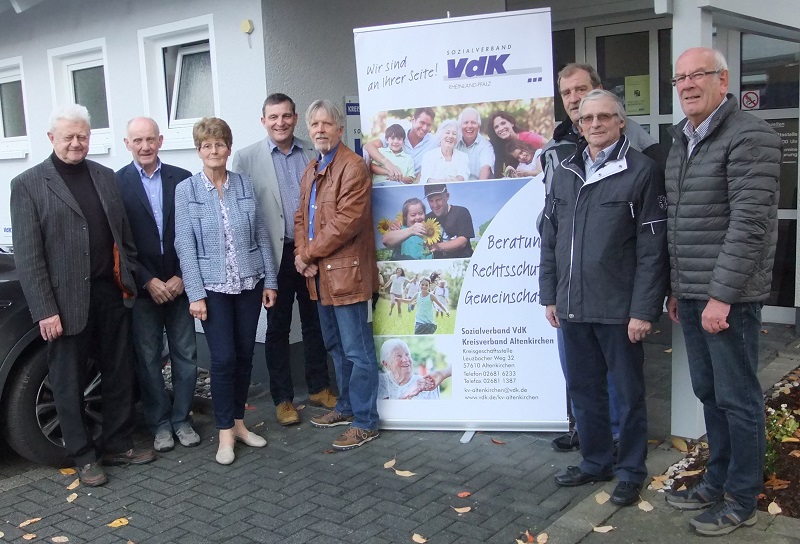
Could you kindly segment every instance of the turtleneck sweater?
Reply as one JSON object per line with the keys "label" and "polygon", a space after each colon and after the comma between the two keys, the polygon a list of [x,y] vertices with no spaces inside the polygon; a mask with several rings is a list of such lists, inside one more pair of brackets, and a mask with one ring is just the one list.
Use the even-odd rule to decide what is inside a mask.
{"label": "turtleneck sweater", "polygon": [[102,279],[113,279],[113,250],[114,240],[105,211],[94,184],[87,164],[85,160],[77,164],[69,164],[61,160],[53,153],[51,157],[53,164],[77,202],[85,218],[89,239],[90,275],[91,280]]}

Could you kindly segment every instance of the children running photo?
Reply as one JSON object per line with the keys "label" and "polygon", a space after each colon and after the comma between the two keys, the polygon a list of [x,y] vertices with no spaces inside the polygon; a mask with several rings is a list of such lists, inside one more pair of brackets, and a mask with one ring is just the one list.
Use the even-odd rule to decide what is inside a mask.
{"label": "children running photo", "polygon": [[449,312],[436,295],[429,291],[431,282],[426,278],[422,278],[419,283],[419,293],[408,299],[396,299],[400,302],[404,302],[410,305],[415,304],[417,308],[415,318],[414,334],[434,334],[437,329],[437,325],[434,320],[434,305],[449,317]]}

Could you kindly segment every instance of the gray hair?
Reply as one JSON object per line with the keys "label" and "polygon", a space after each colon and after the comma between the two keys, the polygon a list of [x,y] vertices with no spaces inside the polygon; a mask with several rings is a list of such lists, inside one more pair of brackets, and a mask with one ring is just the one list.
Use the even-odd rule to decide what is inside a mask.
{"label": "gray hair", "polygon": [[77,122],[82,122],[91,127],[90,119],[90,115],[87,108],[78,104],[67,104],[58,107],[53,111],[48,122],[50,127],[49,132],[53,132],[57,123],[60,121]]}
{"label": "gray hair", "polygon": [[458,120],[459,126],[463,121],[465,114],[472,114],[476,117],[478,126],[482,125],[481,124],[481,117],[479,113],[476,109],[471,107],[468,107],[463,110],[459,116]]}
{"label": "gray hair", "polygon": [[458,139],[461,137],[461,130],[460,123],[453,119],[449,119],[444,121],[437,127],[436,134],[438,135],[446,128],[452,125],[455,128]]}
{"label": "gray hair", "polygon": [[715,66],[715,70],[718,71],[728,70],[728,65],[726,60],[724,56],[721,52],[716,49],[709,49],[713,54],[714,62]]}
{"label": "gray hair", "polygon": [[344,128],[345,124],[345,119],[340,109],[331,101],[324,99],[320,99],[313,102],[308,108],[305,115],[307,125],[310,125],[312,117],[316,114],[318,110],[321,110],[328,114],[334,122],[338,128]]}
{"label": "gray hair", "polygon": [[627,127],[627,117],[623,103],[618,96],[611,92],[604,89],[594,89],[584,96],[579,106],[579,115],[583,116],[583,107],[586,102],[603,99],[607,99],[611,100],[615,107],[617,116],[625,123],[622,130],[624,132],[625,125]]}
{"label": "gray hair", "polygon": [[383,343],[381,347],[380,354],[381,362],[386,361],[393,351],[400,348],[404,349],[410,353],[407,343],[400,339],[394,338],[388,340]]}

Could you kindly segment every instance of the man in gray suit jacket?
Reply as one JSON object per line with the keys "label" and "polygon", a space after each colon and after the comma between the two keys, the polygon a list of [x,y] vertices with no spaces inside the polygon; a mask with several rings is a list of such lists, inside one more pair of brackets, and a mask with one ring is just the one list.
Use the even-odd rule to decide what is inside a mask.
{"label": "man in gray suit jacket", "polygon": [[267,132],[268,137],[239,151],[234,156],[232,170],[251,177],[262,213],[268,226],[274,262],[278,264],[278,298],[276,304],[267,310],[268,321],[265,343],[265,355],[270,378],[270,391],[277,409],[277,419],[282,426],[300,423],[300,415],[292,404],[294,393],[290,364],[289,338],[294,300],[296,295],[300,314],[305,358],[305,374],[310,404],[332,409],[338,400],[330,391],[326,349],[323,342],[316,303],[311,299],[303,276],[296,271],[294,264],[294,215],[299,205],[301,176],[308,162],[316,157],[316,151],[309,143],[293,136],[298,119],[294,102],[285,94],[275,93],[268,96],[263,105],[261,121]]}
{"label": "man in gray suit jacket", "polygon": [[[20,281],[34,321],[39,323],[41,336],[48,344],[49,377],[67,454],[76,464],[81,481],[88,486],[102,485],[108,481],[98,461],[99,454],[105,464],[145,464],[156,458],[151,450],[134,450],[132,441],[134,369],[132,363],[130,339],[130,311],[123,302],[124,296],[135,297],[136,287],[132,272],[136,266],[136,253],[129,225],[112,170],[85,159],[89,149],[90,125],[86,107],[73,104],[58,109],[52,116],[48,136],[53,146],[53,154],[42,163],[22,173],[11,182],[11,211],[13,244]],[[89,359],[93,359],[102,375],[102,438],[97,444],[84,423],[83,393]]]}

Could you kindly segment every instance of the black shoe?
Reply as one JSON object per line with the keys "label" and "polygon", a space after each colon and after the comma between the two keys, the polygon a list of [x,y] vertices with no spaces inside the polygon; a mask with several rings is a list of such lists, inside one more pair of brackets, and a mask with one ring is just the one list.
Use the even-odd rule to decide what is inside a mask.
{"label": "black shoe", "polygon": [[609,481],[613,478],[613,474],[597,475],[590,474],[581,470],[578,466],[568,466],[566,470],[556,475],[555,480],[558,485],[567,487],[580,486],[589,483],[593,483],[603,481]]}
{"label": "black shoe", "polygon": [[552,446],[555,451],[562,452],[567,452],[579,449],[580,447],[578,434],[576,429],[573,429],[568,432],[558,437],[552,441]]}
{"label": "black shoe", "polygon": [[641,485],[628,481],[620,481],[617,485],[612,494],[610,499],[613,504],[620,506],[628,506],[638,502],[641,489]]}
{"label": "black shoe", "polygon": [[153,450],[147,449],[133,449],[133,448],[124,452],[113,454],[104,454],[102,457],[102,463],[105,465],[140,465],[149,463],[156,459]]}
{"label": "black shoe", "polygon": [[757,523],[757,514],[756,509],[744,509],[730,496],[726,494],[722,499],[717,502],[708,509],[691,520],[690,524],[699,534],[707,536],[717,536],[727,534],[742,526],[750,527]]}

